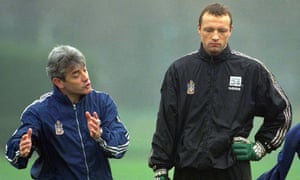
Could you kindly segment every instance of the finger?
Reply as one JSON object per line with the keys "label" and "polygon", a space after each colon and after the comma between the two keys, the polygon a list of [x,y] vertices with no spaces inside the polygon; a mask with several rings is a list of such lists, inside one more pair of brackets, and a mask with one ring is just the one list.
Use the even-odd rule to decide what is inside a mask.
{"label": "finger", "polygon": [[100,132],[99,128],[100,128],[97,122],[96,123],[94,118],[93,120],[91,120],[88,124],[89,127],[87,128],[89,128],[90,136],[94,138],[97,137],[99,137],[99,132]]}
{"label": "finger", "polygon": [[95,118],[96,118],[97,122],[98,127],[99,126],[101,122],[101,121],[98,116],[97,112],[95,112],[93,113]]}
{"label": "finger", "polygon": [[28,139],[31,139],[32,134],[32,130],[33,129],[29,128],[26,133],[27,134],[23,134],[21,138],[21,141],[24,141]]}
{"label": "finger", "polygon": [[89,122],[88,123],[89,128],[92,130],[95,129],[93,130],[97,130],[99,127],[98,121],[94,119]]}
{"label": "finger", "polygon": [[30,153],[30,149],[32,148],[28,147],[23,148],[21,151],[20,149],[20,153],[21,157],[27,157]]}
{"label": "finger", "polygon": [[27,132],[27,138],[31,139],[32,133],[32,129],[30,127]]}
{"label": "finger", "polygon": [[29,152],[31,148],[31,144],[29,143],[25,144],[21,144],[19,148],[21,152],[25,153],[23,152]]}
{"label": "finger", "polygon": [[90,132],[90,133],[92,137],[96,135],[97,133],[95,129],[92,129]]}
{"label": "finger", "polygon": [[21,139],[20,144],[19,142],[20,146],[24,147],[28,145],[28,143],[29,145],[31,141],[26,138],[27,139]]}
{"label": "finger", "polygon": [[97,112],[94,112],[93,115],[96,119],[98,119],[98,115]]}
{"label": "finger", "polygon": [[98,126],[96,122],[95,123],[95,119],[91,118],[92,119],[89,119],[87,123],[89,131],[91,132],[95,130],[95,128],[96,130]]}
{"label": "finger", "polygon": [[90,113],[87,111],[86,110],[85,115],[88,122],[89,122],[92,117]]}
{"label": "finger", "polygon": [[21,141],[19,147],[20,156],[23,157],[27,157],[30,153],[31,148],[32,144],[31,146],[31,141],[28,139]]}
{"label": "finger", "polygon": [[22,135],[21,140],[21,142],[26,140],[27,138],[27,134],[23,134],[25,135]]}

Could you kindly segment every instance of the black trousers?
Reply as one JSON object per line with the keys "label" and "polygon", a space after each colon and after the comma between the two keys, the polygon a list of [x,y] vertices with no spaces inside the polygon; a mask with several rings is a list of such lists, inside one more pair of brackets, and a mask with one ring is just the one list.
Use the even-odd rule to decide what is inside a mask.
{"label": "black trousers", "polygon": [[229,168],[225,169],[217,169],[199,170],[192,168],[186,168],[180,169],[176,168],[175,167],[173,180],[251,180],[251,173],[250,162],[248,161],[239,161]]}

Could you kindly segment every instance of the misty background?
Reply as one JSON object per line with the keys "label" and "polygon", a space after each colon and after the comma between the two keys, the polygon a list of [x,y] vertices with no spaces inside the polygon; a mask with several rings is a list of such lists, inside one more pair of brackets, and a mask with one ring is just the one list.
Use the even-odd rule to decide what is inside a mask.
{"label": "misty background", "polygon": [[217,2],[226,4],[232,12],[234,29],[229,43],[231,48],[260,59],[273,73],[291,101],[293,108],[293,123],[300,122],[299,118],[300,98],[299,94],[300,82],[299,78],[300,36],[300,0],[294,0],[233,0],[221,1],[199,0],[122,0],[118,1],[104,0],[92,0],[88,1],[72,0],[0,0],[0,61],[1,95],[0,114],[1,122],[0,131],[0,155],[3,156],[5,143],[20,123],[19,117],[25,107],[44,93],[51,90],[52,86],[49,79],[46,75],[45,69],[48,54],[54,46],[62,44],[73,45],[85,54],[88,68],[93,88],[99,90],[107,92],[111,95],[117,104],[122,121],[126,124],[133,124],[139,121],[138,117],[128,119],[127,112],[143,112],[148,113],[152,127],[134,126],[128,127],[129,130],[136,128],[143,128],[148,131],[147,136],[131,133],[132,144],[134,144],[134,139],[143,137],[145,141],[151,141],[151,136],[154,129],[160,96],[160,87],[165,71],[172,62],[179,57],[200,48],[200,40],[196,29],[200,12],[208,3]]}

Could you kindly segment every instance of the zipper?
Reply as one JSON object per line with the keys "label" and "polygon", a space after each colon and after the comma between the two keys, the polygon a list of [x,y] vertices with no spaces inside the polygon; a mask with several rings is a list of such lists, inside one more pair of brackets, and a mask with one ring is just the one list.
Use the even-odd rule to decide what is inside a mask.
{"label": "zipper", "polygon": [[209,98],[210,96],[209,100],[210,98],[209,103],[210,103],[209,106],[211,106],[213,100],[213,96],[214,80],[214,62],[213,64],[214,59],[212,55],[210,58],[209,65]]}
{"label": "zipper", "polygon": [[[212,56],[210,57],[209,66],[209,93],[208,98],[209,96],[208,104],[208,108],[207,110],[210,115],[213,111],[214,97],[215,76],[214,57]],[[209,129],[212,128],[212,116],[209,121],[211,122],[207,124]]]}
{"label": "zipper", "polygon": [[78,133],[80,138],[82,150],[84,158],[86,168],[87,174],[87,180],[90,180],[89,173],[90,175],[89,170],[87,160],[86,154],[83,141],[82,134],[81,134],[79,122],[77,113],[76,104],[73,104],[73,109],[75,113],[76,120]]}

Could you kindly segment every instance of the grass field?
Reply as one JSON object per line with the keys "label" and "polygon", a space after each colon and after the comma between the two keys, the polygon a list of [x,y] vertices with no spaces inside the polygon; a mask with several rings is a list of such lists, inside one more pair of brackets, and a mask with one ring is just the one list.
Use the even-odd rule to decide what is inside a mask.
{"label": "grass field", "polygon": [[[142,112],[129,114],[125,112],[120,113],[122,119],[126,125],[130,132],[131,143],[128,151],[124,158],[120,160],[111,160],[111,165],[113,173],[114,180],[149,180],[153,179],[152,170],[148,168],[147,163],[147,159],[149,154],[152,135],[154,129],[156,112],[151,111]],[[30,164],[35,160],[31,158],[29,166],[23,170],[18,170],[14,168],[4,159],[3,149],[1,146],[0,171],[0,180],[31,180],[29,173],[30,169]],[[279,150],[270,154],[265,157],[261,161],[252,163],[252,175],[254,179],[264,172],[270,169],[275,164],[277,156]],[[295,157],[293,164],[286,180],[300,180],[300,177],[298,173],[300,169],[300,163],[299,158]]]}

